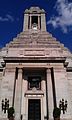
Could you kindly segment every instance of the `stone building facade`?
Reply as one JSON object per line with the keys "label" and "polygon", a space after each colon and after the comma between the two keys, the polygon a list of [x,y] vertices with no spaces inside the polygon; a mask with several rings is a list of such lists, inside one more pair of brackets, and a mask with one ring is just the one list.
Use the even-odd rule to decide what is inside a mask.
{"label": "stone building facade", "polygon": [[[14,106],[15,110],[15,120],[20,120],[20,119],[22,115],[22,120],[53,120],[53,110],[55,106],[59,107],[60,103],[63,110],[61,110],[61,120],[72,120],[72,55],[70,51],[62,44],[53,37],[50,33],[46,31],[46,25],[45,12],[44,10],[39,8],[40,7],[31,7],[30,9],[26,9],[24,13],[24,17],[23,30],[20,34],[4,47],[0,50],[0,120],[7,120],[7,109],[5,112],[5,99],[9,100],[9,107]],[[4,107],[2,111],[2,108],[2,99],[4,102]]]}

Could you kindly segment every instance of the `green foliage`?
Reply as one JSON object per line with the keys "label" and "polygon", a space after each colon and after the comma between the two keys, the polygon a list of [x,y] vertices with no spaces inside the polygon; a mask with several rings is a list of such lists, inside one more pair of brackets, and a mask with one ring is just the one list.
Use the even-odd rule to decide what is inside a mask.
{"label": "green foliage", "polygon": [[53,117],[55,118],[60,117],[61,112],[60,108],[56,107],[55,107],[53,111]]}
{"label": "green foliage", "polygon": [[13,117],[14,117],[14,115],[15,111],[13,107],[10,107],[8,110],[8,118]]}

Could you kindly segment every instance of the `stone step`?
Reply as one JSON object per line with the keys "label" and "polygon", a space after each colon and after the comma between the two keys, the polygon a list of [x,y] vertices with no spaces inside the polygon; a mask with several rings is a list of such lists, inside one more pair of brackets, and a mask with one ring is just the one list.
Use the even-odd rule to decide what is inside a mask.
{"label": "stone step", "polygon": [[8,118],[0,118],[0,120],[8,120]]}

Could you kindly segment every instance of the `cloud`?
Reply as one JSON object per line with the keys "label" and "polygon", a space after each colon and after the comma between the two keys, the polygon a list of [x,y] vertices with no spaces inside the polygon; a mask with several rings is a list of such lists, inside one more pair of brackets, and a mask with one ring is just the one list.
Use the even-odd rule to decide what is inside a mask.
{"label": "cloud", "polygon": [[0,22],[9,22],[7,21],[13,22],[14,20],[14,18],[10,15],[8,14],[4,17],[0,16]]}
{"label": "cloud", "polygon": [[8,21],[8,18],[6,18],[0,17],[0,20],[1,22]]}
{"label": "cloud", "polygon": [[52,24],[54,28],[56,28],[60,27],[64,33],[66,33],[70,30],[72,30],[72,3],[70,2],[69,4],[68,0],[57,0],[56,4],[54,8],[55,8],[58,14],[58,16],[54,16],[54,14],[47,23],[48,24]]}
{"label": "cloud", "polygon": [[14,19],[11,15],[7,14],[6,16],[9,20],[13,22],[14,20]]}

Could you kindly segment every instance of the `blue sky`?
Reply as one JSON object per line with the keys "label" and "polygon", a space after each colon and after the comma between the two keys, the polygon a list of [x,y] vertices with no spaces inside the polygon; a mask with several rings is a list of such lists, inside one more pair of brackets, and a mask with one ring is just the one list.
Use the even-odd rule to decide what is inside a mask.
{"label": "blue sky", "polygon": [[53,36],[57,38],[57,40],[58,40],[65,45],[65,47],[69,48],[71,52],[72,50],[72,0],[0,0],[0,48],[2,48],[7,43],[17,36],[17,34],[18,34],[22,31],[23,27],[23,20],[24,10],[31,7],[32,6],[38,6],[43,9],[45,9],[46,13],[46,19],[47,31],[51,33]]}

